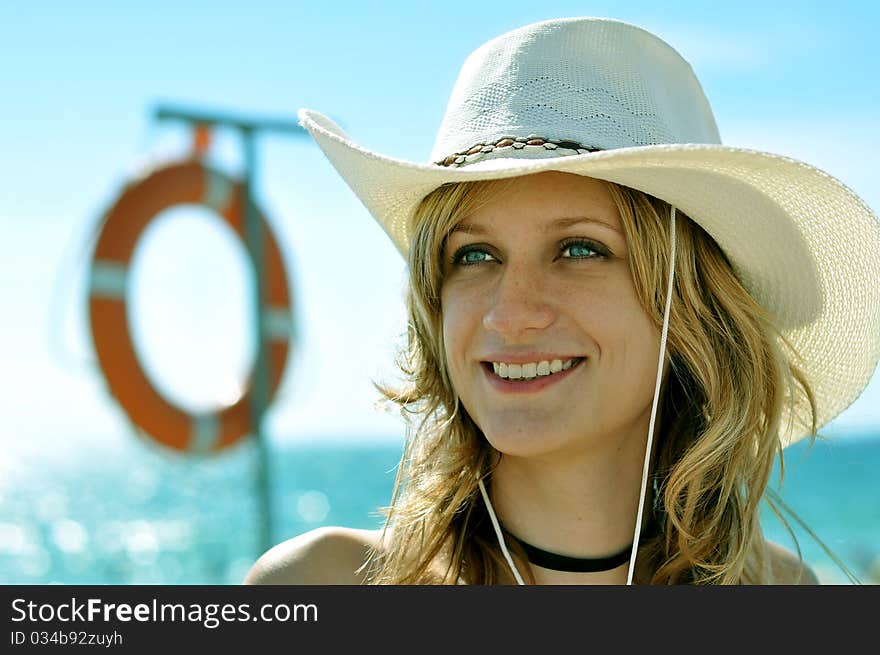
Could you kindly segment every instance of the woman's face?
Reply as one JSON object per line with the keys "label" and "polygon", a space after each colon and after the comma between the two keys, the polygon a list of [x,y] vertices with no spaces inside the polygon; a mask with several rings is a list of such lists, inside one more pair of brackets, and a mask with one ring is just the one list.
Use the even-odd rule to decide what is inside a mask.
{"label": "woman's face", "polygon": [[622,449],[625,442],[644,444],[648,428],[660,344],[659,333],[638,302],[628,263],[628,246],[614,201],[601,181],[571,174],[548,172],[521,177],[508,190],[463,219],[448,237],[444,251],[444,280],[441,293],[445,349],[452,383],[471,417],[496,449],[510,455],[528,456],[601,447]]}

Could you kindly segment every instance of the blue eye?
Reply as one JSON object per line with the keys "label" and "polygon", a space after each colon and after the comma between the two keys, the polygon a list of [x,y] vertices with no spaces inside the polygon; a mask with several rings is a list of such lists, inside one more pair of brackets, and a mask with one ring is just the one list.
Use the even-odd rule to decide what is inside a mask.
{"label": "blue eye", "polygon": [[489,261],[494,258],[487,252],[479,247],[471,246],[467,246],[458,250],[452,257],[452,263],[467,266]]}
{"label": "blue eye", "polygon": [[589,259],[599,257],[603,257],[606,255],[602,248],[590,241],[580,240],[572,240],[563,243],[562,250],[563,254],[567,252],[571,255],[567,258],[578,259]]}

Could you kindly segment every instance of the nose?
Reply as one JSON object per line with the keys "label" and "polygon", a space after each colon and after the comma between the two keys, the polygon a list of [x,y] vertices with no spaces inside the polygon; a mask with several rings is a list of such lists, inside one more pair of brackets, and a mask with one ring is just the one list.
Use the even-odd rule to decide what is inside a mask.
{"label": "nose", "polygon": [[482,320],[484,329],[496,332],[510,341],[529,335],[529,330],[537,330],[546,328],[554,322],[556,315],[552,301],[552,294],[539,273],[534,267],[508,264],[498,279],[497,284],[488,297],[488,306]]}

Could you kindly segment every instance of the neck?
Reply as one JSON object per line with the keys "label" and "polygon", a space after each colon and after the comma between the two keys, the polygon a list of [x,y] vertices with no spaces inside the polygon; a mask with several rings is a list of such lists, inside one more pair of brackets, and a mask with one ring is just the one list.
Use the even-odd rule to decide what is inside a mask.
{"label": "neck", "polygon": [[[601,558],[617,553],[632,544],[638,507],[645,440],[633,439],[630,447],[618,445],[603,452],[524,458],[504,455],[492,476],[490,496],[499,520],[513,536],[533,546],[560,555],[579,558]],[[582,584],[594,580],[604,582],[625,582],[629,561],[612,569],[599,572],[554,571],[531,563],[531,567],[538,583],[558,584],[568,582]],[[643,529],[650,511],[651,496],[648,488],[643,522]]]}

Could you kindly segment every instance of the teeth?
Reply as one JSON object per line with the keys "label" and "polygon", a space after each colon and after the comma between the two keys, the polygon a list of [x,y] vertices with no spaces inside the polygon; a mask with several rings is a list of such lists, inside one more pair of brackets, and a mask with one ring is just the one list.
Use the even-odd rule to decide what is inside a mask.
{"label": "teeth", "polygon": [[493,362],[492,364],[495,374],[501,377],[513,380],[520,379],[533,379],[538,376],[547,376],[571,368],[574,364],[577,358],[573,358],[565,361],[559,360],[545,361],[522,364],[509,364],[501,362]]}

